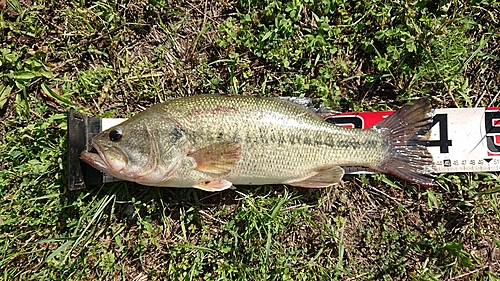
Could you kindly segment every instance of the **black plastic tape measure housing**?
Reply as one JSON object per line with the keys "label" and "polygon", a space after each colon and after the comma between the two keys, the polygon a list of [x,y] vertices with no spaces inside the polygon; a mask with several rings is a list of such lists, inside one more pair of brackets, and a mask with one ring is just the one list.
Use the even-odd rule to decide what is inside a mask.
{"label": "black plastic tape measure housing", "polygon": [[102,130],[102,125],[101,118],[88,117],[88,116],[77,112],[73,110],[69,110],[67,119],[68,129],[68,169],[67,186],[68,190],[76,190],[83,189],[89,186],[99,185],[103,183],[102,173],[81,160],[79,157],[82,151],[91,149],[90,139]]}

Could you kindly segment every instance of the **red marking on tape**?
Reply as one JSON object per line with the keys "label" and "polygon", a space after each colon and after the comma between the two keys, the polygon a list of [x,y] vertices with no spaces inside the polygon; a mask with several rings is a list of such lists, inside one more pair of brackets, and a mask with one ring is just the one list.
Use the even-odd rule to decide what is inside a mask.
{"label": "red marking on tape", "polygon": [[344,113],[329,115],[325,116],[324,119],[327,119],[336,116],[355,116],[360,117],[363,121],[363,128],[365,129],[370,127],[376,124],[386,118],[390,115],[396,111],[381,111],[379,112],[367,112],[351,113],[353,112],[348,113]]}
{"label": "red marking on tape", "polygon": [[335,125],[340,126],[346,128],[352,129],[354,128],[354,124],[344,124],[338,123]]}
{"label": "red marking on tape", "polygon": [[[494,137],[493,141],[496,146],[500,146],[500,135],[494,135]],[[500,153],[495,153],[488,151],[487,154],[489,156],[499,157],[500,155]]]}
{"label": "red marking on tape", "polygon": [[494,138],[494,144],[498,146],[499,144],[500,146],[500,135],[495,135]]}

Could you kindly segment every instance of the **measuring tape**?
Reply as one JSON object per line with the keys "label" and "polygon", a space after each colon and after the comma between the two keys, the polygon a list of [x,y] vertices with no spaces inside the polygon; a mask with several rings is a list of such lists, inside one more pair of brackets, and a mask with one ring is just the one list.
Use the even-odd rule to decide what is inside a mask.
{"label": "measuring tape", "polygon": [[[429,140],[416,142],[427,147],[434,159],[434,170],[438,173],[473,172],[500,171],[500,108],[463,108],[451,109],[435,109]],[[361,128],[366,129],[392,114],[394,110],[384,112],[344,113],[326,116],[325,121],[350,128]],[[356,169],[348,172],[354,173],[363,169]]]}
{"label": "measuring tape", "polygon": [[[479,108],[435,109],[432,125],[429,134],[429,140],[416,142],[421,145],[426,146],[433,157],[434,165],[433,170],[438,173],[473,172],[483,172],[500,171],[500,108],[494,107],[490,108]],[[92,137],[100,132],[127,120],[122,118],[96,118],[87,116],[71,110],[68,114],[68,133],[69,137],[68,152],[68,189],[75,190],[83,188],[87,185],[96,185],[117,180],[112,177],[101,173],[79,159],[80,151],[92,149],[89,144]],[[324,117],[325,121],[344,127],[366,129],[382,120],[395,111],[385,111],[383,112],[369,112],[330,114]],[[370,173],[369,169],[362,167],[344,167],[347,174]]]}

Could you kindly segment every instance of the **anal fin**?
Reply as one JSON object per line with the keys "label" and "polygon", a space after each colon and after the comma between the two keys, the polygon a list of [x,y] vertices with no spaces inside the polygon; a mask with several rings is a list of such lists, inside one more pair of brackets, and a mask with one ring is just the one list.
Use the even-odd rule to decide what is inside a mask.
{"label": "anal fin", "polygon": [[327,187],[331,186],[340,182],[344,174],[344,170],[339,166],[329,167],[323,168],[316,170],[314,174],[308,178],[302,179],[298,181],[294,181],[286,182],[286,184],[299,187],[312,188],[320,188]]}

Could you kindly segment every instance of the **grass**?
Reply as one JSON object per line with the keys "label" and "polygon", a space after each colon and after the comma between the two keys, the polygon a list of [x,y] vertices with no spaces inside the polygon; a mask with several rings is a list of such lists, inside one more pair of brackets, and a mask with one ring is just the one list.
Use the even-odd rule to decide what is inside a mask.
{"label": "grass", "polygon": [[383,175],[347,176],[339,187],[313,191],[283,186],[245,187],[213,194],[191,189],[155,188],[120,182],[69,193],[66,189],[66,111],[72,108],[91,115],[106,117],[126,117],[153,104],[175,97],[206,93],[221,94],[305,96],[321,98],[325,104],[343,111],[396,109],[415,97],[430,96],[435,107],[499,106],[500,8],[496,1],[342,1],[283,1],[267,0],[184,2],[160,1],[52,1],[0,0],[0,223],[0,280],[147,280],[151,279],[186,280],[500,280],[500,214],[498,173],[455,174],[439,175],[437,188],[423,188]]}

